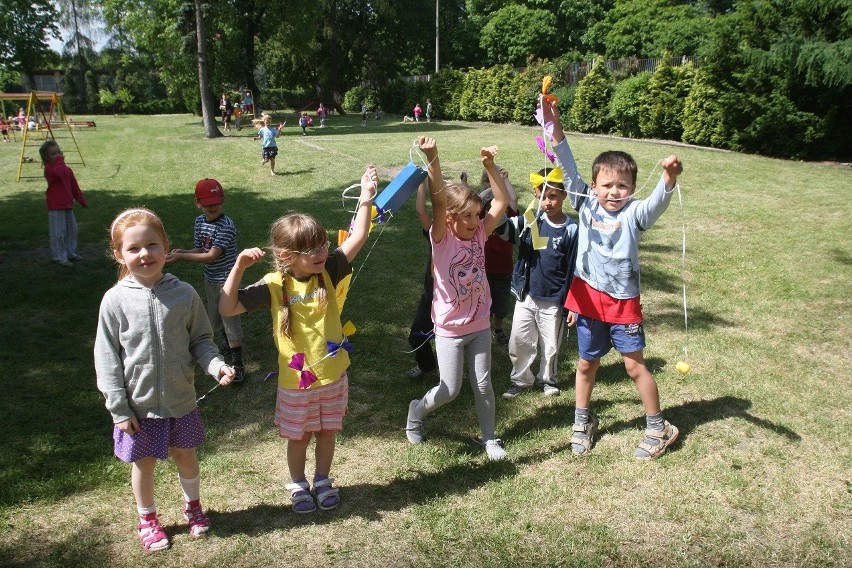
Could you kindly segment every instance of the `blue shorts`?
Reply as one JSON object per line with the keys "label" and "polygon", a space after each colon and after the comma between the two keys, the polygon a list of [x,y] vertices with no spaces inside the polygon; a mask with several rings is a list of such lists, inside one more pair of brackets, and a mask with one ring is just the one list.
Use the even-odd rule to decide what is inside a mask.
{"label": "blue shorts", "polygon": [[577,314],[576,324],[579,355],[582,359],[589,361],[599,359],[608,353],[613,346],[621,354],[642,351],[645,347],[645,337],[642,323],[620,324],[611,324]]}

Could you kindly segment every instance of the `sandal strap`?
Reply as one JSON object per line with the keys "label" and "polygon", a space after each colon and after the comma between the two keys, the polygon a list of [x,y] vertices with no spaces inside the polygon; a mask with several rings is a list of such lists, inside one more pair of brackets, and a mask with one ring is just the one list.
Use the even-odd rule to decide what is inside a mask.
{"label": "sandal strap", "polygon": [[315,480],[313,484],[314,489],[321,487],[331,486],[335,482],[334,478],[329,477],[321,480]]}
{"label": "sandal strap", "polygon": [[293,482],[286,485],[284,489],[291,491],[291,494],[301,490],[306,491],[310,491],[310,484],[306,481],[299,482]]}

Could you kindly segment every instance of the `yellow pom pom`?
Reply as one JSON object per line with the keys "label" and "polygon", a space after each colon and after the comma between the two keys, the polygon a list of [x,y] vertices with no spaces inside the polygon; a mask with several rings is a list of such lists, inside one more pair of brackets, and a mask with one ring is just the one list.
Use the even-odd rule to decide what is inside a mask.
{"label": "yellow pom pom", "polygon": [[690,372],[691,368],[691,367],[687,362],[683,361],[679,361],[676,365],[676,367],[677,371],[684,375],[688,374]]}
{"label": "yellow pom pom", "polygon": [[347,321],[343,326],[342,330],[345,335],[350,336],[354,334],[357,330],[355,326],[351,321]]}

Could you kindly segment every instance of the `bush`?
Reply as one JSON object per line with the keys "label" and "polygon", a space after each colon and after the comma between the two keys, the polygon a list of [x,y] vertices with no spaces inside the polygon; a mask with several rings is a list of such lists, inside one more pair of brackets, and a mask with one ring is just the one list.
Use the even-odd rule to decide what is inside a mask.
{"label": "bush", "polygon": [[642,134],[646,137],[673,140],[680,140],[683,132],[682,118],[685,100],[689,89],[689,81],[682,79],[684,71],[676,70],[670,63],[670,58],[667,54],[662,59],[661,63],[653,75],[641,100],[639,121]]}
{"label": "bush", "polygon": [[445,68],[440,70],[436,75],[434,75],[430,84],[430,90],[436,115],[446,119],[456,119],[460,118],[460,102],[463,91],[465,74],[461,71],[449,68]]}
{"label": "bush", "polygon": [[590,73],[579,82],[571,110],[571,116],[574,124],[578,130],[582,132],[605,133],[609,131],[609,116],[608,112],[612,89],[612,82],[603,57],[598,57]]}
{"label": "bush", "polygon": [[640,127],[640,106],[642,97],[647,91],[653,74],[645,72],[628,78],[618,83],[615,87],[609,110],[610,119],[613,126],[613,133],[626,137],[635,138],[640,138],[642,134]]}
{"label": "bush", "polygon": [[520,84],[517,77],[509,66],[499,66],[488,69],[470,70],[465,77],[459,107],[460,118],[467,120],[479,120],[497,122],[506,122],[512,119],[515,97]]}
{"label": "bush", "polygon": [[379,99],[375,90],[371,88],[358,86],[351,89],[346,92],[343,98],[343,105],[344,109],[350,112],[360,113],[362,101],[366,101],[367,109],[374,109],[379,103]]}
{"label": "bush", "polygon": [[577,89],[576,84],[569,87],[559,87],[553,90],[553,94],[559,99],[557,105],[560,115],[563,129],[568,130],[575,130],[577,129],[572,118],[572,111]]}
{"label": "bush", "polygon": [[723,148],[730,148],[730,142],[723,118],[724,110],[722,93],[710,84],[706,72],[699,70],[696,75],[684,104],[682,124],[683,128],[682,140],[688,143]]}

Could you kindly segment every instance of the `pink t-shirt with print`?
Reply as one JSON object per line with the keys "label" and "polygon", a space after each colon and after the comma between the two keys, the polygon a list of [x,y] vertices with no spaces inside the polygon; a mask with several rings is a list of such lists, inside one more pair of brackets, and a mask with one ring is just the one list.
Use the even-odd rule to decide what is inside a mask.
{"label": "pink t-shirt with print", "polygon": [[459,337],[487,329],[490,325],[491,295],[485,271],[485,258],[484,251],[485,237],[482,220],[479,225],[472,239],[468,241],[460,240],[448,227],[442,242],[432,242],[432,257],[434,280],[434,297],[432,305],[432,316],[436,335],[447,337]]}

